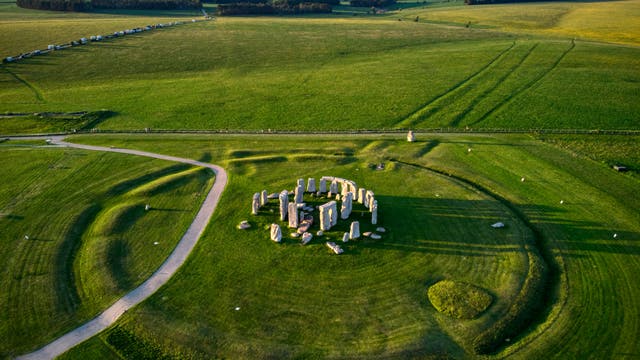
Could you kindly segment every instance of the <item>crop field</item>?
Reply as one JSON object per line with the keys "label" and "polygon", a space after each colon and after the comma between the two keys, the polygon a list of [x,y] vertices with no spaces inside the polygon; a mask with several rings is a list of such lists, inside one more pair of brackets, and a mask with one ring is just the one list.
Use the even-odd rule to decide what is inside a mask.
{"label": "crop field", "polygon": [[[206,231],[178,272],[154,295],[125,313],[112,327],[60,356],[64,359],[253,358],[504,358],[531,359],[634,358],[640,356],[640,289],[636,276],[640,271],[640,101],[640,0],[534,3],[468,6],[457,1],[400,2],[387,12],[377,15],[341,4],[333,14],[266,17],[219,17],[205,22],[198,11],[114,11],[67,13],[20,9],[11,2],[0,3],[0,58],[51,45],[151,24],[181,21],[185,24],[95,42],[0,65],[0,259],[4,265],[0,271],[0,358],[12,358],[39,348],[89,320],[147,279],[167,258],[193,220],[216,176],[208,169],[134,156],[51,146],[39,139],[8,136],[65,133],[71,142],[141,150],[221,165],[229,180]],[[303,246],[279,217],[278,200],[272,200],[251,216],[251,195],[266,189],[270,194],[293,189],[297,180],[329,175],[349,179],[374,192],[379,205],[378,224],[372,225],[370,212],[355,201],[352,215],[318,236],[318,210],[314,210],[313,240]],[[361,231],[381,234],[342,242],[352,220],[359,220]],[[282,225],[282,244],[269,240],[270,224]],[[331,199],[305,193],[305,202],[315,208]],[[340,244],[345,253],[335,256],[324,242]],[[416,130],[417,142],[406,142],[407,129]],[[184,130],[203,130],[219,134],[179,134]],[[250,229],[236,228],[245,219]],[[212,15],[216,5],[204,5]]]}
{"label": "crop field", "polygon": [[[622,46],[566,36],[545,37],[503,30],[435,24],[428,22],[400,21],[393,15],[374,17],[336,15],[322,18],[225,18],[170,28],[70,49],[4,66],[0,74],[0,112],[36,112],[109,111],[114,115],[96,127],[107,130],[179,129],[257,130],[388,129],[475,128],[628,129],[637,127],[640,106],[637,100],[640,81],[640,54],[637,46]],[[85,35],[94,34],[98,25],[121,28],[125,26],[101,15],[85,28]],[[47,21],[24,21],[37,33],[46,31]],[[123,16],[129,23],[148,24],[152,19]],[[443,11],[470,11],[460,7],[438,8]],[[20,52],[17,39],[11,47],[10,54]],[[532,16],[542,21],[546,15],[534,12]],[[622,1],[633,11],[636,2]],[[403,16],[420,8],[397,12]],[[8,133],[0,122],[0,133]]]}
{"label": "crop field", "polygon": [[[83,151],[43,148],[44,142],[9,142],[0,144],[0,155],[3,166],[0,191],[0,241],[3,245],[0,250],[3,266],[0,275],[3,291],[0,301],[1,316],[0,331],[4,340],[0,348],[0,357],[18,355],[88,320],[124,293],[145,280],[167,257],[192,219],[212,175],[197,168],[190,170],[167,162],[146,160],[129,156],[107,155]],[[152,210],[145,211],[145,204],[152,205]]]}
{"label": "crop field", "polygon": [[[202,357],[339,357],[354,354],[376,357],[421,356],[472,357],[479,336],[495,329],[509,312],[532,312],[534,326],[517,333],[503,333],[497,356],[538,357],[587,357],[597,348],[600,354],[636,354],[639,348],[633,339],[639,328],[634,273],[639,267],[636,242],[640,239],[638,179],[587,158],[524,136],[423,135],[417,143],[410,144],[392,137],[330,139],[190,137],[175,142],[168,137],[84,138],[79,141],[166,152],[195,159],[207,153],[230,171],[230,182],[220,207],[229,211],[217,212],[201,244],[177,277],[142,306],[129,312],[116,328],[66,354],[66,358],[81,358],[91,353],[147,353]],[[272,192],[292,187],[298,177],[318,177],[329,174],[350,178],[375,191],[380,207],[381,225],[388,229],[381,240],[365,239],[344,244],[345,255],[333,256],[318,239],[303,247],[285,234],[284,244],[273,244],[264,226],[278,219],[270,206],[258,216],[250,216],[250,195],[265,188]],[[478,285],[494,297],[494,303],[476,319],[462,321],[437,312],[427,299],[427,288],[443,279]],[[344,226],[340,222],[338,231],[326,234],[321,241],[340,239]],[[522,295],[535,298],[541,308],[523,306]],[[245,218],[254,226],[245,232],[234,227]],[[542,295],[527,287],[528,279],[545,288]],[[490,225],[499,220],[509,225],[504,229],[493,229]],[[541,270],[531,266],[537,262],[543,264]],[[374,167],[384,163],[383,171]]]}

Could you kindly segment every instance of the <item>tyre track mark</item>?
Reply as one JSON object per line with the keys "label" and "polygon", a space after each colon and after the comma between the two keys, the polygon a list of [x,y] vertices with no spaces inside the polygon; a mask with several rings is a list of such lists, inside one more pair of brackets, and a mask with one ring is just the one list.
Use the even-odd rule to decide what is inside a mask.
{"label": "tyre track mark", "polygon": [[432,106],[448,96],[452,96],[452,93],[460,89],[487,70],[494,64],[506,55],[511,50],[515,47],[516,41],[513,41],[511,45],[500,53],[481,68],[461,81],[451,87],[427,102],[421,106],[415,111],[396,123],[393,127],[396,128],[407,128],[413,126],[432,113],[438,109],[433,109]]}
{"label": "tyre track mark", "polygon": [[3,69],[9,74],[17,81],[21,83],[27,87],[34,95],[37,101],[41,103],[46,103],[46,99],[45,101],[43,94],[33,85],[26,80],[10,70],[6,67],[3,66]]}
{"label": "tyre track mark", "polygon": [[489,117],[512,101],[514,99],[526,91],[532,89],[544,80],[549,74],[555,70],[560,63],[575,47],[575,40],[572,40],[570,45],[568,49],[563,52],[547,71],[545,71],[528,83],[524,85],[519,89],[505,98],[502,102],[499,103],[477,120],[468,125],[475,125],[485,120]]}

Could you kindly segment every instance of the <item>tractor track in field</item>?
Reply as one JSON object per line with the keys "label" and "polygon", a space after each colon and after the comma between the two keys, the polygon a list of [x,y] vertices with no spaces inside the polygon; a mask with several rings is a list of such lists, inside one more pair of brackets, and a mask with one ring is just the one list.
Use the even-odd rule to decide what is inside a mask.
{"label": "tractor track in field", "polygon": [[553,72],[562,61],[575,47],[575,40],[572,40],[570,45],[568,49],[563,52],[553,64],[549,68],[531,81],[525,84],[514,92],[510,94],[487,112],[477,120],[469,124],[469,126],[473,126],[485,120],[510,102],[524,92],[534,88],[552,72]]}
{"label": "tractor track in field", "polygon": [[430,106],[434,104],[449,95],[453,92],[463,87],[463,86],[482,74],[514,48],[516,44],[515,39],[508,48],[505,49],[478,70],[443,92],[422,105],[416,110],[392,126],[395,128],[407,128],[414,125],[426,114],[430,114]]}
{"label": "tractor track in field", "polygon": [[[535,309],[519,315],[525,317],[525,321],[512,327],[502,333],[498,333],[499,338],[494,340],[495,350],[489,353],[496,354],[509,343],[504,339],[511,338],[525,337],[530,328],[550,321],[549,326],[557,320],[557,314],[550,319],[552,308],[556,306],[565,307],[567,298],[566,293],[562,299],[554,299],[553,295],[558,287],[562,286],[565,291],[568,286],[568,282],[566,266],[561,254],[559,263],[555,258],[553,254],[544,244],[545,240],[541,233],[517,207],[508,200],[483,186],[467,179],[442,170],[423,165],[403,161],[396,159],[388,159],[389,161],[427,171],[457,182],[494,199],[511,211],[533,234],[535,252],[526,251],[529,261],[531,261],[531,255],[537,255],[542,261],[546,269],[543,273],[537,293],[545,295],[540,299],[542,303],[534,302]],[[515,348],[515,354],[523,347]],[[536,336],[526,342],[529,343],[534,340]],[[528,273],[527,277],[532,276]]]}
{"label": "tractor track in field", "polygon": [[186,260],[204,231],[216,208],[227,182],[227,173],[222,167],[195,160],[129,149],[95,146],[70,143],[64,141],[64,136],[48,137],[39,136],[30,139],[50,139],[52,144],[63,148],[68,147],[92,151],[111,152],[147,157],[199,166],[211,169],[215,174],[215,181],[191,224],[170,255],[154,273],[138,287],[129,292],[96,317],[83,325],[65,334],[36,351],[19,357],[17,359],[52,359],[94,336],[111,326],[127,311],[151,296],[171,278]]}
{"label": "tractor track in field", "polygon": [[530,56],[537,47],[538,47],[539,43],[535,43],[520,60],[511,69],[498,79],[496,83],[492,86],[486,89],[479,95],[475,97],[467,107],[450,122],[449,126],[457,127],[464,118],[472,111],[475,106],[487,97],[490,93],[494,91],[508,79],[515,72],[519,69],[522,65]]}
{"label": "tractor track in field", "polygon": [[26,80],[10,70],[7,67],[3,66],[1,67],[16,80],[26,86],[34,95],[37,101],[41,103],[46,103],[46,101],[42,93],[33,85]]}

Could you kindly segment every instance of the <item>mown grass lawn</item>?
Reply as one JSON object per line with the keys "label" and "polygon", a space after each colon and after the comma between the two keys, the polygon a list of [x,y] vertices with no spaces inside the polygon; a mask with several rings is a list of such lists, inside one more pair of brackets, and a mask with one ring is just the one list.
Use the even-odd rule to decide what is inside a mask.
{"label": "mown grass lawn", "polygon": [[[1,258],[4,265],[0,273],[0,281],[4,290],[0,300],[1,315],[0,332],[5,340],[0,348],[1,357],[12,357],[33,349],[91,318],[123,294],[146,279],[166,258],[190,223],[209,185],[212,174],[200,170],[186,174],[154,192],[130,194],[131,190],[152,180],[159,181],[185,168],[170,163],[128,156],[94,153],[76,150],[46,148],[43,140],[38,144],[9,142],[0,143],[0,155],[3,168],[0,195]],[[151,210],[145,211],[145,204],[151,205]]]}
{"label": "mown grass lawn", "polygon": [[[525,253],[519,244],[534,242],[520,216],[542,236],[542,253],[550,268],[550,289],[542,301],[549,306],[534,318],[534,326],[505,342],[498,355],[539,356],[588,356],[595,347],[604,353],[638,351],[632,339],[638,327],[633,274],[638,268],[636,242],[639,238],[637,200],[638,180],[590,160],[521,136],[425,135],[412,145],[389,137],[334,140],[206,137],[188,137],[176,142],[155,137],[97,138],[79,140],[167,152],[182,156],[198,157],[207,154],[230,169],[230,185],[217,212],[204,239],[186,265],[170,284],[120,322],[119,329],[133,335],[134,342],[168,354],[230,357],[307,356],[338,357],[356,354],[376,357],[418,355],[472,356],[472,338],[504,317],[527,274]],[[302,248],[289,240],[279,246],[270,241],[264,227],[276,216],[268,211],[257,218],[249,215],[251,194],[264,188],[275,191],[293,186],[296,178],[334,174],[352,179],[375,190],[380,203],[382,225],[388,229],[381,242],[370,240],[346,243],[344,256],[333,256],[319,241]],[[427,301],[427,286],[445,278],[481,286],[498,300],[478,320],[460,321],[438,313]],[[244,218],[257,225],[246,233],[234,228]],[[100,342],[108,342],[108,332],[85,346],[100,348]],[[508,223],[504,233],[489,226],[498,219]],[[485,196],[484,190],[510,202],[511,206]],[[82,345],[66,356],[82,357],[85,351]],[[385,163],[385,171],[375,171],[370,165]],[[480,187],[469,187],[455,179],[464,179]],[[434,173],[430,169],[452,174],[452,178]]]}

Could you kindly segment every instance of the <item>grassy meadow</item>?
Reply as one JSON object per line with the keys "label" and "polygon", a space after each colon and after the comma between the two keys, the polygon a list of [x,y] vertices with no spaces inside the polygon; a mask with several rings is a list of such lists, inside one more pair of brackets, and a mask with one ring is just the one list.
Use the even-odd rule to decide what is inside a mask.
{"label": "grassy meadow", "polygon": [[[110,110],[114,115],[97,127],[104,130],[181,129],[261,130],[488,128],[628,129],[637,127],[640,59],[637,44],[623,46],[599,42],[597,37],[575,37],[569,32],[552,36],[522,29],[454,26],[427,20],[442,12],[465,20],[469,11],[496,23],[516,16],[506,9],[521,9],[521,4],[495,7],[427,7],[409,8],[379,16],[350,16],[345,13],[322,17],[224,18],[155,31],[67,50],[4,66],[0,74],[0,112],[71,111]],[[92,20],[78,25],[85,34],[95,34],[100,26],[122,28],[114,19],[145,25],[155,19],[132,15],[69,14],[69,21],[59,21],[57,14],[52,20],[29,18],[31,11],[16,10],[33,32],[44,32],[50,21],[63,29],[71,24],[74,16]],[[23,30],[15,33],[0,31],[13,40],[2,42],[10,54],[19,52]],[[545,11],[531,11],[532,22],[544,22],[549,17]],[[637,1],[620,1],[618,6],[633,14]],[[20,17],[1,6],[0,19]],[[593,3],[570,3],[572,7],[589,6]],[[627,32],[636,37],[637,31],[630,25]],[[426,21],[408,21],[415,15]],[[8,133],[0,123],[0,133]]]}
{"label": "grassy meadow", "polygon": [[[634,275],[639,266],[636,242],[640,239],[637,177],[612,171],[607,165],[525,136],[423,135],[413,145],[389,136],[335,139],[201,136],[185,136],[175,141],[168,136],[94,137],[73,140],[141,149],[197,158],[206,153],[230,171],[230,182],[220,205],[225,211],[216,212],[203,240],[180,273],[143,305],[129,312],[116,328],[66,354],[64,358],[80,358],[94,352],[165,354],[182,357],[340,357],[354,355],[372,357],[424,356],[474,357],[474,341],[514,311],[531,312],[530,307],[518,308],[528,280],[540,273],[530,267],[534,261],[544,263],[543,283],[546,288],[530,327],[504,339],[496,356],[537,357],[589,357],[595,348],[602,354],[638,352],[634,337],[639,328]],[[381,224],[388,230],[379,241],[368,239],[344,243],[345,255],[335,256],[316,238],[303,248],[287,237],[281,245],[272,243],[264,226],[278,221],[271,205],[257,217],[250,216],[250,194],[265,188],[271,192],[293,187],[296,178],[327,175],[343,176],[375,191],[379,204]],[[486,312],[471,320],[459,320],[437,312],[427,299],[427,288],[443,279],[479,286],[496,299]],[[340,222],[337,234],[330,232],[323,239],[339,240],[345,227]],[[234,227],[245,218],[255,226],[243,232]],[[506,229],[493,229],[490,225],[498,220],[507,223]],[[385,170],[374,170],[382,162]]]}
{"label": "grassy meadow", "polygon": [[[71,141],[144,150],[220,164],[229,171],[229,182],[211,222],[190,258],[168,284],[106,331],[61,356],[65,359],[120,358],[596,358],[637,356],[640,312],[636,275],[640,269],[640,159],[638,155],[640,72],[639,0],[462,6],[461,2],[402,2],[381,16],[341,5],[333,15],[278,17],[229,17],[191,24],[195,11],[61,13],[19,9],[12,3],[0,3],[0,58],[83,37],[180,19],[185,24],[55,52],[0,66],[0,254],[2,261],[0,307],[0,358],[10,358],[38,348],[92,317],[149,276],[168,255],[186,229],[214,178],[210,171],[131,156],[46,147],[43,141],[4,139],[7,135],[81,131],[182,130],[300,131],[433,129],[510,131],[539,129],[616,130],[630,135],[532,133],[528,135],[417,133],[418,142],[408,144],[401,135],[254,135],[98,134],[73,136]],[[338,175],[376,192],[382,240],[367,238],[341,243],[348,220],[303,247],[283,224],[283,244],[270,242],[267,227],[277,220],[277,203],[273,200],[255,216],[249,215],[253,192],[292,190],[298,178]],[[357,203],[352,218],[361,221],[361,232],[375,230],[366,211]],[[323,241],[336,241],[346,253],[333,256]],[[307,195],[306,201],[316,206],[329,200]],[[629,167],[627,174],[610,169],[617,163]],[[243,231],[235,226],[248,219],[253,227]],[[506,228],[490,227],[500,220]]]}
{"label": "grassy meadow", "polygon": [[[4,340],[0,348],[0,358],[12,357],[32,349],[81,324],[94,316],[127,291],[144,281],[167,257],[190,223],[211,182],[212,174],[165,162],[134,157],[46,147],[44,143],[8,141],[0,144],[0,158],[3,165],[0,192],[0,243],[0,257],[4,265],[0,274],[3,291],[0,301],[1,316],[0,333]],[[152,209],[145,212],[145,204],[151,205]]]}

